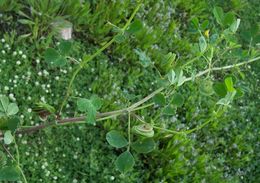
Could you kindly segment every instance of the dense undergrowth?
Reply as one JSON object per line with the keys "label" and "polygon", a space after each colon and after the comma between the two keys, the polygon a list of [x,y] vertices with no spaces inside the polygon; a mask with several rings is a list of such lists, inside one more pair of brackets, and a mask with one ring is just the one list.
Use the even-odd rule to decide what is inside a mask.
{"label": "dense undergrowth", "polygon": [[[136,162],[133,170],[124,175],[115,169],[114,163],[117,156],[123,152],[121,149],[113,149],[106,141],[106,133],[113,129],[127,130],[127,115],[98,122],[95,126],[84,124],[48,128],[32,134],[18,135],[18,140],[21,166],[29,182],[183,182],[260,182],[260,172],[258,167],[260,162],[259,125],[259,61],[246,66],[212,74],[209,78],[222,82],[227,75],[237,78],[236,86],[244,92],[243,96],[235,100],[225,114],[202,129],[186,136],[169,134],[162,131],[155,134],[156,150],[147,154],[134,154]],[[66,106],[62,117],[78,116],[80,111],[75,111],[76,104],[73,99],[79,97],[90,98],[94,93],[104,101],[100,112],[110,111],[123,108],[143,98],[159,87],[158,70],[163,73],[160,64],[167,53],[172,52],[177,55],[177,64],[184,65],[194,52],[194,42],[197,42],[199,33],[195,31],[192,21],[196,17],[207,26],[203,31],[210,30],[209,35],[221,30],[216,21],[212,12],[214,7],[219,6],[226,12],[230,11],[241,19],[241,24],[234,39],[242,46],[231,52],[221,53],[221,49],[214,58],[220,60],[217,66],[232,64],[240,60],[247,60],[250,56],[259,55],[260,32],[258,27],[260,19],[258,1],[249,0],[215,1],[188,0],[168,1],[151,0],[144,3],[134,19],[142,22],[142,29],[119,44],[113,44],[84,68],[77,77],[74,86],[74,91]],[[73,47],[70,51],[70,56],[80,61],[83,55],[93,53],[114,35],[108,21],[122,28],[137,3],[131,1],[85,1],[82,6],[79,1],[40,1],[27,0],[25,1],[13,0],[0,2],[0,51],[0,93],[7,96],[19,105],[19,115],[21,119],[21,126],[31,126],[43,123],[33,111],[33,105],[41,100],[58,108],[66,92],[67,87],[76,65],[72,60],[63,68],[51,68],[44,59],[44,51],[50,47],[56,48],[60,42],[52,31],[50,23],[58,17],[64,17],[73,24]],[[214,108],[217,99],[216,95],[204,97],[199,91],[203,79],[198,79],[193,82],[186,83],[176,91],[183,96],[183,104],[168,115],[161,115],[159,105],[136,112],[145,119],[166,128],[176,130],[193,128],[207,118]],[[142,67],[136,49],[144,51],[157,67]],[[199,59],[188,67],[186,72],[191,73],[206,69],[202,59]],[[10,146],[10,151],[15,152],[14,146]],[[223,60],[217,56],[223,54]],[[224,43],[220,47],[229,46]]]}

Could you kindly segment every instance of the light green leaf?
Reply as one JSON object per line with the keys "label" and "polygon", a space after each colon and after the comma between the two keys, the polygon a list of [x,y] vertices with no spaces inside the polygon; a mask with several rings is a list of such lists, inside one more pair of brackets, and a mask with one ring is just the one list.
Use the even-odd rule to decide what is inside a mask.
{"label": "light green leaf", "polygon": [[141,64],[143,67],[147,67],[151,65],[152,63],[150,59],[146,54],[146,53],[139,49],[134,49],[134,51],[139,57],[139,61],[140,59]]}
{"label": "light green leaf", "polygon": [[9,104],[9,100],[8,97],[2,95],[1,97],[0,95],[0,107],[1,105],[0,109],[2,112],[6,112]]}
{"label": "light green leaf", "polygon": [[14,166],[7,166],[0,169],[0,181],[16,181],[20,180],[20,172],[18,168]]}
{"label": "light green leaf", "polygon": [[145,138],[147,139],[139,140],[137,141],[132,144],[132,147],[136,152],[141,153],[148,153],[154,150],[155,148],[155,143],[153,139],[151,138]]}
{"label": "light green leaf", "polygon": [[233,86],[233,82],[232,77],[228,77],[226,78],[225,79],[225,86],[226,84],[227,91],[231,92],[235,91],[234,87]]}
{"label": "light green leaf", "polygon": [[177,76],[178,80],[178,84],[177,85],[178,87],[182,85],[185,81],[186,78],[183,74],[183,70],[180,70],[180,71]]}
{"label": "light green leaf", "polygon": [[199,39],[199,44],[200,50],[201,52],[205,52],[206,48],[207,48],[207,44],[206,40],[204,36],[201,36]]}
{"label": "light green leaf", "polygon": [[125,137],[121,135],[121,133],[115,130],[113,130],[109,132],[106,135],[106,139],[109,144],[114,147],[119,148],[125,147],[128,143],[128,142]]}
{"label": "light green leaf", "polygon": [[202,95],[209,96],[213,94],[214,93],[213,86],[213,82],[210,80],[203,80],[200,82],[199,89],[199,90]]}
{"label": "light green leaf", "polygon": [[11,144],[14,139],[14,137],[12,135],[10,130],[9,130],[5,132],[4,135],[4,143],[8,145]]}
{"label": "light green leaf", "polygon": [[132,169],[134,167],[135,161],[132,155],[129,151],[126,151],[121,154],[120,154],[116,160],[115,164],[117,168],[120,172],[124,174],[125,173]]}
{"label": "light green leaf", "polygon": [[7,110],[7,114],[8,116],[17,114],[19,110],[19,109],[16,103],[10,103],[8,106]]}
{"label": "light green leaf", "polygon": [[236,32],[240,24],[240,19],[237,19],[231,24],[230,29],[234,34]]}
{"label": "light green leaf", "polygon": [[87,110],[87,105],[89,105],[89,101],[90,100],[81,98],[77,100],[77,106],[78,110],[82,112],[86,112]]}
{"label": "light green leaf", "polygon": [[94,106],[90,103],[89,104],[87,107],[87,113],[86,122],[89,124],[95,125],[96,119],[96,114],[97,112]]}
{"label": "light green leaf", "polygon": [[171,85],[175,83],[176,81],[176,75],[174,71],[175,70],[170,70],[170,71],[167,75],[169,81]]}

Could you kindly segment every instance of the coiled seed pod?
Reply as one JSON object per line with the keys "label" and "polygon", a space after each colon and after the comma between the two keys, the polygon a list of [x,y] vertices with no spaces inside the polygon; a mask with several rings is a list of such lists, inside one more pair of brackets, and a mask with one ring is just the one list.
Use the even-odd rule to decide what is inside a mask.
{"label": "coiled seed pod", "polygon": [[147,123],[146,124],[142,124],[134,126],[133,127],[133,131],[137,134],[141,135],[145,137],[153,137],[154,135],[154,133],[153,126]]}

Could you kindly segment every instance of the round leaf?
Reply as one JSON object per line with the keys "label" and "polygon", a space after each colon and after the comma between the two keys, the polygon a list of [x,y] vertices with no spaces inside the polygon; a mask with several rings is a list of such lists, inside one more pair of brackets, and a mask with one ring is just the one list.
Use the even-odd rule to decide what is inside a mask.
{"label": "round leaf", "polygon": [[213,89],[215,93],[221,97],[225,97],[227,93],[226,88],[224,83],[218,82],[220,83],[216,83],[213,85]]}
{"label": "round leaf", "polygon": [[10,130],[9,130],[5,132],[4,135],[4,143],[8,145],[11,144],[14,139],[14,137],[12,135]]}
{"label": "round leaf", "polygon": [[19,109],[17,105],[18,104],[12,103],[11,102],[8,106],[7,111],[7,115],[11,116],[9,115],[16,115],[14,114],[18,113]]}
{"label": "round leaf", "polygon": [[161,106],[165,105],[166,101],[164,95],[160,93],[156,95],[155,95],[153,99],[154,103],[160,106]]}
{"label": "round leaf", "polygon": [[113,130],[109,132],[106,135],[106,139],[110,145],[117,148],[121,148],[127,145],[128,143],[124,136],[121,135],[120,132]]}
{"label": "round leaf", "polygon": [[56,60],[60,57],[59,53],[54,49],[53,48],[49,48],[45,51],[44,56],[45,60],[50,63],[54,62]]}
{"label": "round leaf", "polygon": [[116,160],[115,164],[117,168],[121,173],[125,173],[132,169],[135,163],[134,159],[132,155],[129,151],[125,151],[124,153],[120,154]]}
{"label": "round leaf", "polygon": [[176,105],[178,107],[182,106],[184,102],[184,99],[182,95],[178,93],[175,93],[172,98],[172,101],[171,101],[173,105]]}
{"label": "round leaf", "polygon": [[141,153],[148,153],[154,150],[155,148],[155,143],[153,139],[151,138],[145,138],[147,139],[139,140],[137,141],[132,144],[132,147],[136,152]]}

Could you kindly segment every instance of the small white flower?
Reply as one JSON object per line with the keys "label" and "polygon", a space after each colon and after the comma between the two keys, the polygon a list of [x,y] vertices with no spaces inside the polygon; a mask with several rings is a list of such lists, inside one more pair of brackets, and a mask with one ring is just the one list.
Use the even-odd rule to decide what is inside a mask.
{"label": "small white flower", "polygon": [[30,113],[32,112],[32,109],[30,108],[29,107],[27,111]]}
{"label": "small white flower", "polygon": [[40,60],[38,59],[36,59],[36,63],[39,64],[40,62]]}
{"label": "small white flower", "polygon": [[16,56],[17,54],[17,52],[15,50],[13,53],[13,56]]}
{"label": "small white flower", "polygon": [[5,85],[4,90],[8,91],[10,89],[8,88],[10,87],[6,86]]}
{"label": "small white flower", "polygon": [[21,55],[24,53],[21,51],[18,52],[20,56]]}
{"label": "small white flower", "polygon": [[5,50],[2,50],[2,54],[5,54],[6,53]]}
{"label": "small white flower", "polygon": [[2,37],[1,42],[4,43],[5,41],[4,37],[3,39]]}
{"label": "small white flower", "polygon": [[18,65],[22,64],[21,63],[19,60],[15,63]]}
{"label": "small white flower", "polygon": [[27,56],[23,54],[22,57],[24,59],[28,58],[27,57]]}

